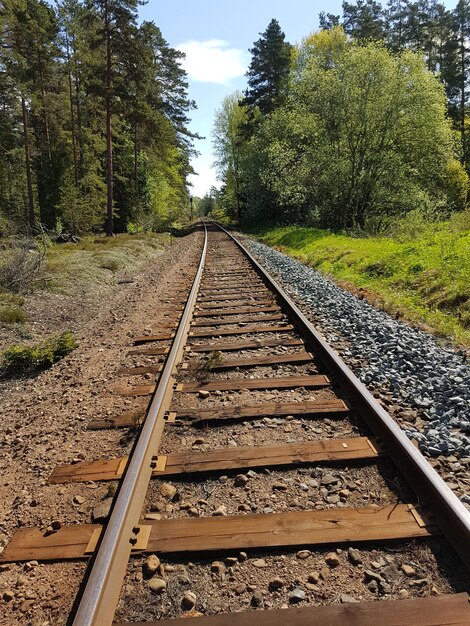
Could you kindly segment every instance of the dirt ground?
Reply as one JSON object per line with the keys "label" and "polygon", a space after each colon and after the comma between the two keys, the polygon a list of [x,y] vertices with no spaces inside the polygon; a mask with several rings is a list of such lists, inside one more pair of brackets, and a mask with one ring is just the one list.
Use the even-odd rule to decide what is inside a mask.
{"label": "dirt ground", "polygon": [[[47,323],[42,302],[39,318],[46,332],[66,326],[73,328],[79,342],[79,348],[45,372],[22,380],[12,379],[2,382],[0,408],[0,545],[4,547],[17,527],[30,525],[45,529],[54,519],[69,524],[91,521],[91,510],[110,493],[108,484],[47,485],[46,480],[55,466],[82,460],[91,460],[128,453],[132,439],[123,431],[86,431],[86,425],[93,418],[119,414],[137,407],[145,408],[148,398],[123,398],[111,393],[117,381],[116,372],[126,361],[126,354],[134,336],[147,332],[159,332],[169,319],[168,301],[183,275],[187,287],[191,284],[202,241],[202,233],[195,233],[182,239],[176,239],[171,247],[155,251],[155,255],[136,271],[127,275],[128,282],[107,286],[91,305],[78,294],[74,297],[60,296],[61,312],[54,307]],[[0,622],[2,626],[28,625],[33,626],[64,625],[85,568],[83,563],[33,564],[8,564],[0,566]]]}

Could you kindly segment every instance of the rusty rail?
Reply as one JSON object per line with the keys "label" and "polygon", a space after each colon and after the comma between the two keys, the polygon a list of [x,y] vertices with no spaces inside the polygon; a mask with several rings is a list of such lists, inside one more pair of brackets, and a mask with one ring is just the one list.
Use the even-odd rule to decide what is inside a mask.
{"label": "rusty rail", "polygon": [[348,394],[355,407],[368,424],[376,436],[382,440],[387,452],[423,503],[429,507],[429,515],[434,518],[449,542],[460,556],[465,565],[470,569],[470,513],[463,504],[391,417],[383,408],[320,334],[283,289],[254,258],[246,248],[233,235],[217,224],[235,243],[251,262],[268,287],[275,292],[282,307],[310,347],[318,356]]}
{"label": "rusty rail", "polygon": [[145,422],[135,446],[112,511],[90,571],[82,596],[76,609],[73,626],[111,626],[132,548],[136,541],[139,531],[138,525],[142,508],[152,473],[155,453],[158,449],[165,422],[165,413],[169,408],[173,392],[175,368],[180,363],[184,348],[204,266],[207,247],[207,230],[204,224],[204,242],[198,269],[174,339],[151,402]]}

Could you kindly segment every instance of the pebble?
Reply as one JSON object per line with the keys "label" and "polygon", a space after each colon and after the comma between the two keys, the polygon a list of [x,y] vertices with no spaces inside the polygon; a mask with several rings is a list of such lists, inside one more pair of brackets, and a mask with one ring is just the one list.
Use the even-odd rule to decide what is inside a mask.
{"label": "pebble", "polygon": [[241,595],[242,594],[246,591],[247,587],[248,586],[244,583],[239,583],[235,588],[235,592],[237,595]]}
{"label": "pebble", "polygon": [[93,508],[92,513],[92,521],[96,523],[103,522],[107,519],[110,513],[111,507],[113,502],[113,498],[108,497]]}
{"label": "pebble", "polygon": [[284,582],[280,577],[276,577],[276,578],[271,579],[268,584],[269,588],[272,590],[276,590],[280,589],[284,586]]}
{"label": "pebble", "polygon": [[157,571],[160,566],[160,559],[156,555],[152,554],[146,558],[143,564],[143,573],[147,576],[153,576]]}
{"label": "pebble", "polygon": [[329,553],[325,556],[325,561],[330,568],[333,568],[337,567],[340,563],[340,559],[339,559],[337,554],[333,552]]}
{"label": "pebble", "polygon": [[267,567],[267,564],[265,560],[263,559],[257,559],[252,562],[254,567],[259,569]]}
{"label": "pebble", "polygon": [[350,562],[354,565],[358,565],[362,563],[362,557],[359,551],[359,550],[349,546],[348,551],[348,558]]}
{"label": "pebble", "polygon": [[218,508],[213,511],[212,515],[215,516],[226,516],[227,514],[227,507],[224,505],[220,505]]}
{"label": "pebble", "polygon": [[347,594],[341,594],[340,597],[340,602],[343,603],[358,603],[359,601],[353,597]]}
{"label": "pebble", "polygon": [[411,566],[407,564],[403,564],[401,567],[401,569],[405,576],[410,577],[414,576],[416,574],[416,570]]}
{"label": "pebble", "polygon": [[320,574],[316,571],[311,573],[308,576],[308,581],[311,583],[316,584],[318,583],[320,578]]}
{"label": "pebble", "polygon": [[148,583],[148,586],[152,592],[159,594],[163,593],[166,589],[167,585],[167,583],[164,579],[158,578],[154,578],[150,579]]}
{"label": "pebble", "polygon": [[288,485],[286,483],[279,481],[277,481],[273,483],[272,488],[274,490],[278,490],[285,491],[288,489]]}
{"label": "pebble", "polygon": [[174,497],[177,491],[176,487],[168,483],[162,483],[160,486],[160,492],[162,496],[170,499]]}
{"label": "pebble", "polygon": [[304,560],[311,556],[311,551],[307,550],[299,550],[296,555],[298,559]]}
{"label": "pebble", "polygon": [[83,496],[77,495],[75,497],[74,495],[73,502],[75,504],[79,504],[79,505],[84,503],[86,499]]}
{"label": "pebble", "polygon": [[202,399],[206,399],[210,396],[210,392],[206,390],[199,390],[198,393],[198,397]]}
{"label": "pebble", "polygon": [[249,479],[246,475],[240,474],[238,475],[237,475],[235,479],[234,484],[237,487],[242,487],[246,485],[249,481]]}
{"label": "pebble", "polygon": [[259,590],[255,590],[252,596],[251,601],[252,606],[259,607],[263,605],[264,598],[262,592]]}
{"label": "pebble", "polygon": [[186,591],[183,596],[182,600],[181,601],[181,605],[182,609],[186,611],[190,611],[196,606],[197,598],[196,594],[190,591]]}
{"label": "pebble", "polygon": [[304,591],[300,588],[296,588],[290,592],[288,598],[290,603],[294,604],[297,603],[304,601],[306,599],[306,595]]}

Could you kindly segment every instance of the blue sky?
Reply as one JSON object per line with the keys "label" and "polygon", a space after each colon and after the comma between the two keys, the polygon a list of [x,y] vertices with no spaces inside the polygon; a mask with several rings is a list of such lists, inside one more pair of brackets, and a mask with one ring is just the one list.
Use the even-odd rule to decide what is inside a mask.
{"label": "blue sky", "polygon": [[[152,20],[160,27],[163,35],[172,47],[183,50],[187,56],[185,68],[189,76],[189,96],[196,101],[198,109],[192,112],[191,129],[206,138],[196,142],[196,148],[201,154],[192,164],[198,175],[191,177],[193,195],[202,196],[214,184],[218,186],[215,172],[211,167],[213,159],[211,133],[215,112],[219,107],[224,96],[238,89],[243,90],[246,85],[245,73],[250,61],[249,49],[273,17],[278,20],[290,43],[295,43],[318,28],[318,13],[323,10],[335,14],[341,14],[341,0],[239,0],[232,2],[220,0],[150,0],[139,12],[141,19]],[[450,8],[455,6],[457,0],[447,0],[443,2]]]}

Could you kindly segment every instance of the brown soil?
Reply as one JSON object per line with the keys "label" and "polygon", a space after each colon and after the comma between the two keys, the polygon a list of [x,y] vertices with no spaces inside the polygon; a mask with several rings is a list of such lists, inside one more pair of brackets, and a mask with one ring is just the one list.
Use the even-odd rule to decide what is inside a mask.
{"label": "brown soil", "polygon": [[[197,233],[174,242],[172,247],[160,250],[141,268],[127,277],[134,282],[113,285],[103,289],[99,298],[93,297],[93,306],[85,305],[80,293],[68,297],[64,305],[65,319],[60,321],[54,297],[47,299],[48,306],[52,305],[49,319],[43,301],[39,315],[46,333],[65,324],[75,330],[79,341],[79,348],[48,370],[29,378],[8,380],[2,384],[0,410],[1,471],[0,492],[1,512],[0,545],[4,546],[18,526],[36,526],[44,529],[55,519],[64,524],[90,522],[92,509],[109,493],[109,486],[104,484],[86,484],[48,485],[46,480],[55,466],[85,459],[90,460],[125,454],[129,451],[133,438],[124,431],[86,431],[86,424],[93,418],[119,414],[137,407],[145,408],[149,398],[128,399],[111,394],[116,381],[116,371],[128,361],[126,355],[134,336],[147,332],[159,332],[168,314],[166,301],[175,289],[190,285],[200,250],[202,235]],[[64,625],[85,570],[84,563],[33,564],[6,564],[0,567],[0,625]],[[73,502],[77,495],[82,502]]]}

